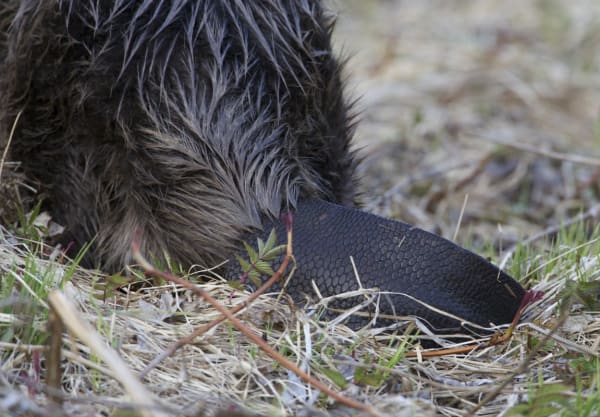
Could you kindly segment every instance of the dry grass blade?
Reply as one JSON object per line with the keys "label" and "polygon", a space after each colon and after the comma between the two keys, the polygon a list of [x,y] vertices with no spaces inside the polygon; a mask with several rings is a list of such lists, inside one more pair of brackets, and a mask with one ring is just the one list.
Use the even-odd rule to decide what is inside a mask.
{"label": "dry grass blade", "polygon": [[0,160],[0,186],[2,183],[2,174],[4,170],[4,166],[10,147],[14,134],[17,125],[21,115],[21,112],[19,112],[16,117],[12,127],[6,144],[1,157]]}
{"label": "dry grass blade", "polygon": [[108,347],[95,330],[80,318],[80,314],[70,301],[59,291],[53,291],[49,296],[49,301],[53,309],[69,331],[81,340],[99,357],[104,361],[111,370],[115,376],[121,383],[129,396],[137,403],[147,405],[147,407],[141,407],[139,411],[144,417],[167,417],[168,415],[156,409],[156,402],[152,393],[150,393],[133,373],[129,369],[127,365],[115,351]]}

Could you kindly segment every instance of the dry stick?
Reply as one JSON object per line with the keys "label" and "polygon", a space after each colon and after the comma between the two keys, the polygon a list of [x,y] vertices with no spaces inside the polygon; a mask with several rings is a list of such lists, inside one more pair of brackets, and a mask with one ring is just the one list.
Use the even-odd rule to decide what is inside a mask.
{"label": "dry stick", "polygon": [[504,334],[493,334],[489,341],[482,343],[477,343],[459,347],[416,352],[408,352],[405,357],[435,357],[456,354],[463,354],[468,353],[480,347],[486,347],[498,345],[507,342],[512,336],[515,329],[519,322],[523,312],[528,305],[540,299],[543,294],[541,291],[529,290],[526,293],[510,325]]}
{"label": "dry stick", "polygon": [[494,153],[490,152],[483,156],[478,162],[475,168],[465,177],[458,182],[453,188],[453,192],[459,191],[466,187],[466,186],[472,182],[483,173],[488,163],[493,159]]}
{"label": "dry stick", "polygon": [[[205,291],[192,284],[188,281],[171,274],[155,269],[141,254],[139,250],[139,245],[135,245],[132,251],[134,257],[146,274],[175,283],[192,291],[214,307],[218,311],[236,328],[264,352],[275,360],[287,369],[293,372],[301,379],[340,403],[348,406],[352,408],[366,412],[373,416],[378,417],[382,415],[373,407],[368,405],[346,397],[334,391],[323,383],[315,379],[303,371],[296,365],[288,360],[270,346],[259,336],[254,333],[249,329],[227,309],[220,304],[217,300]],[[291,229],[288,228],[287,236],[288,238],[287,255],[291,256]]]}
{"label": "dry stick", "polygon": [[[159,363],[176,352],[181,347],[192,342],[196,338],[202,335],[226,319],[225,315],[221,315],[220,317],[198,328],[189,335],[180,339],[169,346],[160,354],[155,357],[139,374],[140,379],[144,379]],[[247,300],[238,304],[233,308],[229,310],[231,314],[235,314],[241,310],[247,307],[257,298],[273,285],[277,281],[281,279],[292,257],[291,236],[288,236],[287,248],[285,258],[275,273],[257,290],[250,295]],[[132,245],[134,254],[139,252],[139,242],[134,241]]]}
{"label": "dry stick", "polygon": [[[54,305],[51,305],[47,325],[47,329],[49,334],[48,347],[48,352],[46,358],[47,375],[46,380],[49,387],[59,393],[62,383],[61,354],[62,340],[62,336],[64,329],[63,323],[55,309]],[[59,405],[62,404],[63,397],[54,394],[51,389],[49,396],[50,400]]]}
{"label": "dry stick", "polygon": [[520,150],[553,159],[572,162],[578,164],[596,166],[600,166],[600,160],[599,158],[584,156],[586,155],[564,153],[552,150],[543,149],[538,146],[521,142],[517,142],[509,139],[501,139],[497,137],[476,132],[475,131],[474,135],[496,143],[514,148]]}
{"label": "dry stick", "polygon": [[[446,188],[433,193],[427,200],[427,207],[432,208],[446,196],[448,195],[449,191],[451,191],[455,193],[461,190],[476,179],[484,171],[487,164],[492,159],[493,155],[492,153],[489,153],[480,159],[474,169],[469,173],[450,189]],[[460,167],[450,168],[453,169]],[[444,171],[443,173],[448,173]]]}
{"label": "dry stick", "polygon": [[132,398],[134,402],[147,406],[140,409],[139,412],[144,417],[167,417],[167,414],[152,408],[156,407],[156,403],[154,397],[129,369],[127,365],[123,360],[114,350],[107,346],[105,342],[88,323],[84,321],[78,311],[62,292],[55,290],[48,295],[48,300],[53,309],[66,327],[89,347],[94,354],[104,361],[114,374],[117,379],[123,386],[127,394]]}

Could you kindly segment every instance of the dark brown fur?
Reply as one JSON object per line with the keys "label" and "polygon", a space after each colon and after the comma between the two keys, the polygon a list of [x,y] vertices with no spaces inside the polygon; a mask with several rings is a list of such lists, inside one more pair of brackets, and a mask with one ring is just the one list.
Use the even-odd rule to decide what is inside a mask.
{"label": "dark brown fur", "polygon": [[21,113],[10,150],[12,159],[22,161],[26,175],[37,182],[57,221],[63,224],[78,244],[94,239],[90,261],[109,270],[119,269],[130,260],[129,249],[135,230],[143,231],[143,252],[159,256],[165,251],[182,264],[212,265],[227,258],[244,233],[260,227],[264,216],[276,217],[282,208],[295,207],[299,200],[314,197],[351,206],[355,200],[355,159],[349,149],[351,132],[347,103],[341,90],[340,67],[330,48],[332,21],[316,0],[245,1],[241,0],[113,0],[4,0],[0,6],[0,148],[4,147],[17,115]]}

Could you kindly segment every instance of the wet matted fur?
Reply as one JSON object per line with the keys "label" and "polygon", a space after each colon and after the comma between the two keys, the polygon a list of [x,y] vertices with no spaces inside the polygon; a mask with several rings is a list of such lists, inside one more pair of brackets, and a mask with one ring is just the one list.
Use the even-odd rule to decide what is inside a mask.
{"label": "wet matted fur", "polygon": [[136,230],[143,230],[143,252],[159,255],[166,249],[178,262],[209,265],[223,260],[245,232],[260,227],[263,216],[277,216],[282,208],[295,207],[299,198],[315,197],[350,206],[355,201],[355,158],[349,149],[351,133],[349,107],[342,91],[339,62],[331,53],[330,37],[333,21],[316,0],[241,1],[186,1],[8,0],[0,4],[1,62],[0,74],[0,143],[4,144],[20,111],[10,158],[23,161],[26,175],[38,182],[56,218],[79,244],[94,239],[90,261],[112,271],[129,262],[129,246]]}

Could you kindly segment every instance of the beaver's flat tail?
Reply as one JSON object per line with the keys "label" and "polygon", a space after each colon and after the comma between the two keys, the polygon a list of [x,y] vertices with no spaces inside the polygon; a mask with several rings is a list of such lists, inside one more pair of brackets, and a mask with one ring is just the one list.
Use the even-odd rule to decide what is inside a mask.
{"label": "beaver's flat tail", "polygon": [[[293,214],[293,249],[297,267],[286,291],[298,301],[303,299],[305,294],[315,297],[311,282],[317,286],[321,295],[326,297],[358,289],[358,282],[350,258],[352,257],[363,288],[378,288],[382,293],[379,303],[379,316],[417,316],[435,330],[464,332],[470,323],[485,327],[511,322],[524,295],[523,287],[507,274],[483,258],[441,237],[412,226],[357,210],[317,200],[302,202]],[[354,298],[339,300],[333,307],[340,309],[348,309],[364,300]],[[279,221],[273,224],[277,230],[280,242],[285,242],[285,226]],[[353,327],[362,326],[369,318],[355,317],[348,323]],[[389,319],[380,320],[381,325],[389,323]],[[269,224],[265,228],[265,234],[273,226]]]}

